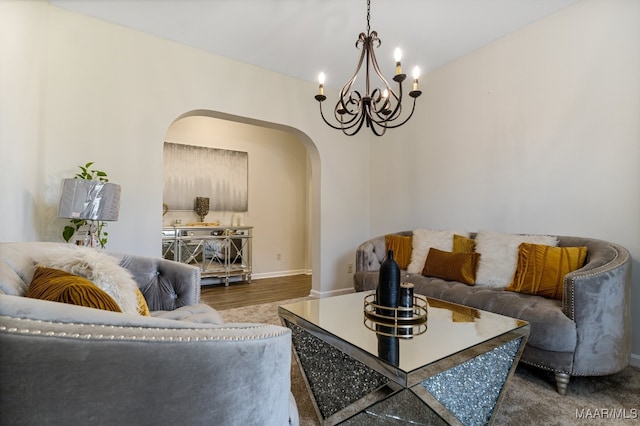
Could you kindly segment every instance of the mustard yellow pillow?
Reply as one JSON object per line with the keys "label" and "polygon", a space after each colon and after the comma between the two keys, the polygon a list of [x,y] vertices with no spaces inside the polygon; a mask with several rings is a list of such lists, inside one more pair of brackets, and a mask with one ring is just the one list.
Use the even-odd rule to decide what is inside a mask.
{"label": "mustard yellow pillow", "polygon": [[37,267],[27,292],[27,297],[76,305],[116,312],[122,312],[117,303],[106,293],[86,278],[71,274],[67,272],[55,269],[43,267]]}
{"label": "mustard yellow pillow", "polygon": [[453,238],[453,253],[460,253],[475,252],[475,240],[471,238],[468,238],[454,233]]}
{"label": "mustard yellow pillow", "polygon": [[529,243],[521,243],[518,249],[517,269],[513,281],[505,290],[542,296],[547,298],[562,299],[563,295],[563,281],[565,275],[583,266],[587,255],[587,247],[554,247]]}
{"label": "mustard yellow pillow", "polygon": [[385,243],[386,251],[393,250],[395,260],[401,269],[406,270],[411,260],[412,248],[412,236],[405,236],[390,234],[385,236]]}
{"label": "mustard yellow pillow", "polygon": [[450,281],[456,281],[471,285],[475,284],[476,274],[480,257],[479,253],[470,252],[462,253],[453,253],[431,248],[428,253],[422,273],[421,275],[435,277]]}
{"label": "mustard yellow pillow", "polygon": [[150,312],[145,298],[141,291],[137,288],[136,290],[136,294],[138,302],[138,311],[140,315],[146,316],[150,316]]}

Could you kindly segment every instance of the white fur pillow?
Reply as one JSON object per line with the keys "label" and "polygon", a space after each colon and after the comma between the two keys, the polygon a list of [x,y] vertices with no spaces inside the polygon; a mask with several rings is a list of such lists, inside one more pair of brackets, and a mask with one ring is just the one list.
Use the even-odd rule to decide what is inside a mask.
{"label": "white fur pillow", "polygon": [[58,245],[53,249],[48,249],[32,255],[38,265],[61,270],[87,278],[112,297],[124,313],[133,314],[138,314],[137,284],[128,271],[120,266],[117,259],[94,249],[69,244],[67,245]]}
{"label": "white fur pillow", "polygon": [[557,246],[558,242],[557,237],[542,235],[519,235],[515,234],[486,231],[479,231],[475,238],[475,251],[481,254],[478,269],[476,276],[476,286],[480,286],[503,289],[507,287],[513,279],[517,268],[518,248],[522,242],[552,246]]}
{"label": "white fur pillow", "polygon": [[465,231],[445,231],[421,229],[417,229],[413,231],[411,261],[407,268],[407,272],[414,274],[421,274],[430,248],[434,248],[445,251],[453,251],[453,235],[456,234],[469,237],[469,233]]}

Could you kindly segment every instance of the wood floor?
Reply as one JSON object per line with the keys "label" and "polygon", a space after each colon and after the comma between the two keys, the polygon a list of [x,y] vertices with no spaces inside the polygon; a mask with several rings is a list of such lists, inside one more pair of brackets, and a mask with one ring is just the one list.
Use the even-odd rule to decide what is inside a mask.
{"label": "wood floor", "polygon": [[311,289],[311,275],[299,275],[261,279],[253,279],[251,283],[242,282],[232,283],[226,288],[224,284],[214,285],[206,285],[201,288],[201,302],[220,310],[249,306],[259,304],[275,302],[289,299],[309,296]]}

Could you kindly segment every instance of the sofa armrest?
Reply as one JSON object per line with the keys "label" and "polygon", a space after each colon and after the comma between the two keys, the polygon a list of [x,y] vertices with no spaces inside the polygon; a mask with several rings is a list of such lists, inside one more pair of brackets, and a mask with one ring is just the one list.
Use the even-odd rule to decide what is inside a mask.
{"label": "sofa armrest", "polygon": [[577,330],[577,346],[574,357],[574,375],[585,375],[606,374],[619,371],[628,364],[631,348],[631,259],[628,250],[618,245],[598,240],[588,240],[586,244],[588,248],[588,260],[584,267],[566,275],[564,281],[563,311],[575,321]]}
{"label": "sofa armrest", "polygon": [[385,242],[384,236],[379,236],[366,241],[359,245],[356,250],[356,272],[365,271],[378,271],[382,262],[386,259]]}
{"label": "sofa armrest", "polygon": [[200,269],[194,266],[160,258],[149,257],[120,253],[108,253],[119,259],[120,265],[128,270],[132,275],[144,296],[151,311],[162,310],[173,310],[183,306],[193,305],[199,302],[201,273]]}
{"label": "sofa armrest", "polygon": [[[250,324],[197,325],[177,321],[129,315],[18,297],[0,295],[0,409],[4,419],[15,424],[123,424],[255,424],[288,425],[290,413],[290,375],[291,337],[289,329],[274,325]],[[78,322],[86,315],[93,320],[86,323]],[[53,319],[59,316],[76,319],[72,321]]]}

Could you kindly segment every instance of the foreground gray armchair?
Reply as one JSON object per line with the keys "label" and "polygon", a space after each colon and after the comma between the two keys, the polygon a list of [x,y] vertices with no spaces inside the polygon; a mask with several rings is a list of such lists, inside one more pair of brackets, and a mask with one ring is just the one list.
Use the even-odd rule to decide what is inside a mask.
{"label": "foreground gray armchair", "polygon": [[199,303],[200,275],[197,268],[165,260],[118,254],[114,254],[133,275],[151,310],[151,317],[119,313],[27,298],[24,294],[33,274],[35,253],[54,248],[55,243],[0,243],[0,424],[65,425],[76,424],[125,425],[298,425],[298,412],[290,392],[291,338],[289,329],[268,324],[226,324],[214,309]]}

